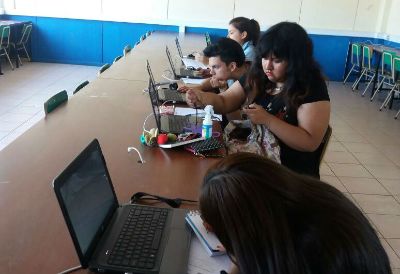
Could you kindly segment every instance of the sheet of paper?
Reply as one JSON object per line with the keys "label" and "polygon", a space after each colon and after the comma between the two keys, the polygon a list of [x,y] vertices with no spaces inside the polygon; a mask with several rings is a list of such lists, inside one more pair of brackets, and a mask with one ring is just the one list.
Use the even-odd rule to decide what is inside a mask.
{"label": "sheet of paper", "polygon": [[185,78],[180,79],[185,83],[183,84],[194,84],[198,85],[201,84],[204,79],[199,79]]}
{"label": "sheet of paper", "polygon": [[207,253],[202,245],[195,235],[193,235],[192,238],[189,256],[188,270],[188,274],[219,274],[221,270],[228,271],[230,267],[231,263],[229,256],[225,255],[210,257]]}

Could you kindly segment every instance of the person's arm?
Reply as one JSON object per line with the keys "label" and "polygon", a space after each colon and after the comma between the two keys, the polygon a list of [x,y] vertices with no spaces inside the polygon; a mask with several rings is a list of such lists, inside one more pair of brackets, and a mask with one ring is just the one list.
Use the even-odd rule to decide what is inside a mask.
{"label": "person's arm", "polygon": [[317,102],[307,103],[300,106],[297,112],[298,126],[294,126],[270,114],[260,106],[255,104],[250,105],[250,109],[245,109],[244,111],[248,116],[251,121],[255,124],[263,124],[283,142],[290,147],[297,150],[311,152],[316,150],[320,144],[322,140],[329,123],[330,115],[330,101],[319,101]]}
{"label": "person's arm", "polygon": [[182,92],[186,92],[190,89],[192,89],[200,91],[211,91],[219,87],[218,84],[218,80],[216,80],[211,77],[203,80],[200,85],[196,85],[191,87],[185,85],[178,88],[178,91]]}
{"label": "person's arm", "polygon": [[237,81],[224,92],[219,94],[215,94],[210,92],[206,92],[200,91],[196,89],[189,89],[186,93],[186,100],[189,106],[194,107],[203,107],[207,105],[212,105],[216,113],[224,114],[232,112],[239,109],[246,98],[245,92],[239,81]]}

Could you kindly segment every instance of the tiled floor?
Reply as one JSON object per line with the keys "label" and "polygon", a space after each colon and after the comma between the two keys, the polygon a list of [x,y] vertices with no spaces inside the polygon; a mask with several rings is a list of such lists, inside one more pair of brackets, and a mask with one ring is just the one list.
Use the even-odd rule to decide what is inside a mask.
{"label": "tiled floor", "polygon": [[[400,120],[393,120],[394,115],[400,107],[400,102],[395,102],[393,110],[383,110],[381,113],[378,109],[385,95],[379,96],[374,102],[370,102],[367,97],[362,97],[357,93],[352,92],[349,85],[344,86],[340,83],[331,82],[329,86],[332,105],[331,123],[333,130],[333,134],[321,167],[321,178],[343,192],[358,205],[374,225],[390,258],[394,273],[400,274]],[[43,109],[43,102],[56,92],[66,88],[70,95],[76,86],[85,80],[90,80],[96,77],[97,67],[53,64],[27,63],[21,68],[12,72],[8,68],[7,64],[2,64],[6,74],[0,77],[0,150],[44,116]]]}
{"label": "tiled floor", "polygon": [[395,101],[392,111],[385,109],[380,113],[379,107],[387,93],[382,94],[371,103],[367,97],[361,97],[359,93],[351,91],[350,84],[344,86],[340,83],[330,83],[329,87],[332,105],[331,122],[333,134],[321,167],[321,179],[331,184],[343,192],[359,206],[376,228],[390,259],[394,273],[400,274],[400,121],[393,118],[400,107],[400,103]]}
{"label": "tiled floor", "polygon": [[0,76],[0,151],[16,138],[38,121],[44,117],[43,103],[54,94],[65,89],[71,97],[74,89],[81,83],[86,80],[91,80],[97,77],[98,67],[59,64],[37,63],[30,63],[25,61],[23,66],[11,72],[9,64],[2,61],[2,70],[4,74]]}

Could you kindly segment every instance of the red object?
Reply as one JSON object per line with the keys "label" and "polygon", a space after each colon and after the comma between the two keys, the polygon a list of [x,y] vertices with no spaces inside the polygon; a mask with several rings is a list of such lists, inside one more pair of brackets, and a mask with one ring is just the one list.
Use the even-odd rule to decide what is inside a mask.
{"label": "red object", "polygon": [[163,144],[167,143],[168,139],[168,135],[166,134],[159,134],[157,138],[157,143],[159,144]]}

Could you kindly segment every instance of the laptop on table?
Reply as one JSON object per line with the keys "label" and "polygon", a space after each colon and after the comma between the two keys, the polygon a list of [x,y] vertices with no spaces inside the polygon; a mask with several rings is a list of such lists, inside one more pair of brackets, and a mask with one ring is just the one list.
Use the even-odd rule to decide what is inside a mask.
{"label": "laptop on table", "polygon": [[178,53],[182,61],[182,62],[185,66],[187,68],[191,67],[195,69],[199,69],[200,68],[205,69],[208,67],[203,64],[203,63],[198,61],[193,58],[195,58],[193,54],[189,54],[188,56],[184,56],[180,45],[178,37],[176,37],[175,40],[176,45]]}
{"label": "laptop on table", "polygon": [[101,272],[160,274],[186,273],[191,233],[185,224],[185,210],[134,205],[119,205],[98,140],[96,138],[83,150],[53,182],[53,186],[82,267]]}
{"label": "laptop on table", "polygon": [[[156,89],[156,91],[158,95],[158,100],[163,102],[168,101],[173,101],[177,103],[182,103],[186,104],[186,95],[174,89],[166,88],[162,88],[160,89]],[[156,83],[149,63],[147,59],[147,70],[150,78],[149,81],[152,81],[154,87],[156,87]],[[149,82],[149,86],[150,88],[150,84]]]}
{"label": "laptop on table", "polygon": [[[192,64],[186,65],[186,63],[185,62],[186,70],[185,68],[181,68],[179,74],[177,74],[173,60],[172,56],[169,50],[168,46],[166,46],[166,54],[172,71],[175,79],[185,78],[202,79],[204,78],[200,75],[199,76],[197,69],[199,68],[197,64]],[[190,58],[190,62],[191,61],[199,63],[198,61],[192,60]],[[206,68],[206,65],[201,65],[204,66],[200,68]]]}
{"label": "laptop on table", "polygon": [[153,112],[158,130],[162,133],[171,133],[178,134],[183,133],[188,131],[192,131],[192,126],[201,125],[202,121],[203,120],[195,116],[166,115],[162,115],[160,111],[160,101],[158,97],[158,93],[152,80],[152,78],[150,75],[148,91],[150,100],[152,107]]}

